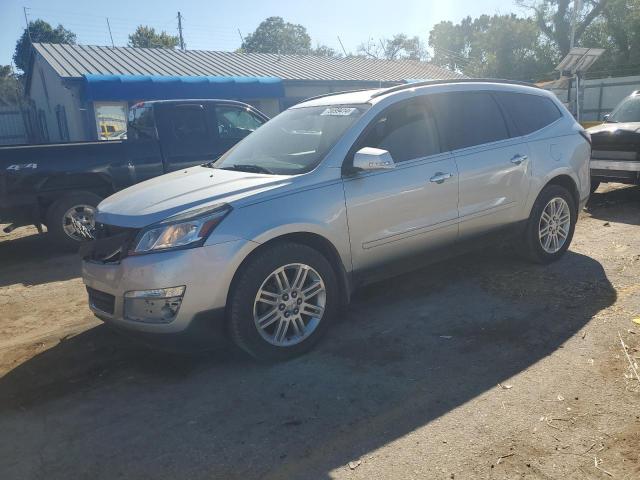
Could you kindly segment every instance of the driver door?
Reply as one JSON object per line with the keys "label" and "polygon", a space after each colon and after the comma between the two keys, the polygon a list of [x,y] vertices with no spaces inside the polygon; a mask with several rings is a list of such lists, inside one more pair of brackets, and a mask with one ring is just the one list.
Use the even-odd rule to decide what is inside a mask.
{"label": "driver door", "polygon": [[429,107],[422,98],[414,98],[391,106],[374,120],[354,147],[353,152],[365,147],[373,147],[389,151],[395,162],[395,168],[386,170],[361,171],[344,177],[343,181],[346,203],[354,271],[359,272],[370,270],[392,261],[404,258],[455,242],[458,234],[458,174],[455,162],[451,154],[441,150],[435,123]]}

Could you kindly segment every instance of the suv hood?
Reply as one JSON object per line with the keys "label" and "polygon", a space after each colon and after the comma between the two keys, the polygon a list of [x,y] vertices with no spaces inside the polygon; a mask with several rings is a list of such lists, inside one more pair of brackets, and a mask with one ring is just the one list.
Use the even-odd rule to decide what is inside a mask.
{"label": "suv hood", "polygon": [[157,177],[130,187],[107,198],[99,204],[96,221],[105,224],[133,228],[141,228],[163,220],[173,215],[202,207],[224,203],[232,203],[268,191],[281,188],[291,184],[291,176],[259,174],[217,169],[198,166]]}

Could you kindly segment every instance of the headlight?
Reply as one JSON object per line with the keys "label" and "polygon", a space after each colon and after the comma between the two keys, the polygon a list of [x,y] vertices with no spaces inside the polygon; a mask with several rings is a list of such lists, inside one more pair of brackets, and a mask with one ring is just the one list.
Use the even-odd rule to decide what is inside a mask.
{"label": "headlight", "polygon": [[227,205],[219,205],[215,207],[208,207],[171,217],[157,224],[151,225],[139,233],[134,243],[135,247],[131,250],[130,255],[141,254],[156,251],[162,251],[171,249],[188,248],[202,245],[206,240],[211,232],[232,209]]}

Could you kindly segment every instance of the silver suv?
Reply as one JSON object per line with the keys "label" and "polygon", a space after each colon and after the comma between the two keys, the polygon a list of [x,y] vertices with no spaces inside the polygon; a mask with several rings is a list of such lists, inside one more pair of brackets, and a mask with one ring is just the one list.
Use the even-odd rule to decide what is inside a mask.
{"label": "silver suv", "polygon": [[347,303],[354,288],[363,283],[438,259],[485,239],[504,240],[509,232],[520,250],[535,262],[546,263],[559,259],[569,247],[578,213],[589,197],[589,136],[550,92],[513,82],[455,80],[448,82],[427,82],[384,89],[333,94],[308,100],[276,116],[213,163],[182,170],[135,185],[104,200],[97,209],[96,239],[83,252],[83,275],[93,313],[111,325],[175,342],[179,333],[205,339],[204,333],[226,335],[249,354],[261,359],[284,359],[309,350],[329,328],[340,306]]}

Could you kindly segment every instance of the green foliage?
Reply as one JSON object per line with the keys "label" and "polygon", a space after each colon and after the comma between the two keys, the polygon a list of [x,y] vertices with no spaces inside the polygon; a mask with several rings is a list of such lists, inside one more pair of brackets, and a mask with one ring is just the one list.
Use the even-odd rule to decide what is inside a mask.
{"label": "green foliage", "polygon": [[140,25],[133,34],[129,34],[128,47],[149,48],[175,48],[179,43],[179,37],[171,35],[163,31],[157,33],[154,28],[146,26]]}
{"label": "green foliage", "polygon": [[640,73],[640,0],[609,0],[603,10],[601,15],[591,23],[582,36],[579,43],[580,46],[605,48],[606,52],[594,65],[589,73],[596,76],[611,75],[619,76],[626,75],[632,75]]}
{"label": "green foliage", "polygon": [[536,80],[540,75],[553,70],[557,54],[552,45],[542,39],[533,19],[521,18],[512,15],[483,15],[475,19],[468,17],[462,20],[460,24],[453,24],[449,22],[442,22],[434,26],[429,38],[429,45],[433,48],[434,54],[432,60],[436,64],[460,71],[467,75],[477,77],[505,78],[523,80]]}
{"label": "green foliage", "polygon": [[12,72],[11,66],[7,65],[0,65],[0,106],[11,106],[19,104],[22,94],[21,87],[21,83],[17,77]]}
{"label": "green foliage", "polygon": [[359,55],[369,58],[392,60],[425,60],[429,57],[425,46],[417,36],[409,37],[404,34],[396,34],[390,39],[383,39],[378,42],[376,42],[371,39],[365,44],[360,44],[357,50]]}
{"label": "green foliage", "polygon": [[29,38],[29,32],[31,37],[31,41],[35,43],[62,43],[75,44],[76,40],[76,35],[72,32],[66,29],[61,24],[54,28],[48,23],[39,19],[34,21],[29,22],[29,29],[25,28],[16,45],[13,57],[13,61],[17,68],[24,72],[28,69],[31,50],[31,46]]}
{"label": "green foliage", "polygon": [[578,12],[573,12],[574,0],[537,0],[530,3],[524,0],[518,0],[518,4],[531,10],[533,14],[533,18],[541,32],[558,48],[560,59],[568,53],[571,45],[572,20],[575,13],[577,21],[574,38],[575,46],[579,45],[582,36],[595,19],[601,15],[609,0],[586,0],[581,2],[582,8]]}
{"label": "green foliage", "polygon": [[254,32],[248,35],[243,41],[240,51],[248,53],[311,54],[311,40],[304,26],[287,22],[281,17],[269,17],[260,23]]}

